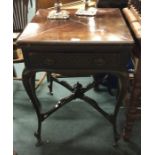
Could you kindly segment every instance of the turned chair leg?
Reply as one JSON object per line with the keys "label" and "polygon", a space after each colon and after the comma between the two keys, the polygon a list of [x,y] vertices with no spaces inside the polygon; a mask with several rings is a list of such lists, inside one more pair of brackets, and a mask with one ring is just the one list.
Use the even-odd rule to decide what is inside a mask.
{"label": "turned chair leg", "polygon": [[47,72],[47,78],[49,91],[50,94],[53,95],[53,80],[51,76],[52,76],[51,73],[52,72]]}

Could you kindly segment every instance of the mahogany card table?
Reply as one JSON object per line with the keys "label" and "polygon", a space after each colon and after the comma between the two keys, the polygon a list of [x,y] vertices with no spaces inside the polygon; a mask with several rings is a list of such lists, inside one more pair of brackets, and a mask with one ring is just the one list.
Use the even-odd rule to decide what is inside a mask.
{"label": "mahogany card table", "polygon": [[[134,41],[120,10],[116,8],[106,8],[104,9],[97,9],[97,12],[95,16],[78,16],[74,13],[78,10],[67,10],[70,14],[69,19],[57,20],[59,19],[51,20],[47,18],[50,9],[42,9],[38,10],[32,20],[27,26],[19,38],[17,43],[22,50],[25,62],[25,67],[22,78],[25,89],[31,100],[37,115],[38,121],[38,128],[35,134],[38,141],[38,145],[42,144],[41,131],[42,122],[67,103],[78,98],[83,100],[94,108],[106,118],[113,126],[114,140],[115,144],[118,140],[119,136],[116,123],[117,119],[117,115],[125,97],[127,91],[128,79],[128,75],[126,66],[130,57],[134,45]],[[118,77],[119,85],[119,93],[117,97],[114,112],[110,115],[100,107],[95,100],[85,94],[85,92],[94,87],[94,82],[91,83],[84,87],[78,82],[73,86],[71,86],[67,83],[60,83],[69,90],[71,91],[71,95],[61,99],[56,103],[54,107],[50,109],[46,112],[42,112],[41,104],[37,96],[34,88],[35,82],[35,74],[42,71],[56,73],[68,76],[85,76],[93,75],[97,73],[107,73],[112,74]]]}

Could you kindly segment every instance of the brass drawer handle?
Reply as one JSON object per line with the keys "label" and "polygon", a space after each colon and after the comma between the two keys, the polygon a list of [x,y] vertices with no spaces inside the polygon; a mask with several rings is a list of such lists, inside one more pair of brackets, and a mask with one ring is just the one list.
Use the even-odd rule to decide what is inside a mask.
{"label": "brass drawer handle", "polygon": [[104,65],[106,62],[104,58],[96,58],[95,60],[94,58],[94,63],[99,66],[102,65]]}
{"label": "brass drawer handle", "polygon": [[55,60],[53,59],[47,59],[43,62],[47,65],[51,65],[55,64]]}

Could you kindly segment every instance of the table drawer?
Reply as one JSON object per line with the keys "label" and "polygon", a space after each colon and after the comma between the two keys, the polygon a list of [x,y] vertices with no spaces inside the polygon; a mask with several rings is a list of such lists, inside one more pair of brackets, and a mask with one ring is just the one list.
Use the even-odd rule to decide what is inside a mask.
{"label": "table drawer", "polygon": [[28,59],[30,67],[48,68],[55,69],[97,69],[95,68],[99,69],[104,68],[102,69],[116,68],[121,66],[122,64],[123,66],[123,62],[121,58],[122,55],[121,54],[117,52],[117,53],[95,53],[96,54],[90,53],[52,53],[48,52],[43,54],[41,53],[29,52],[29,59]]}

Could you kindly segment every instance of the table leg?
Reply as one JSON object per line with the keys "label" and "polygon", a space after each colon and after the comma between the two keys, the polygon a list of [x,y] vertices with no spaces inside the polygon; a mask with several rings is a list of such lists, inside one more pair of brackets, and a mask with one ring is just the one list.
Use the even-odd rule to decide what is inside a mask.
{"label": "table leg", "polygon": [[[84,89],[80,83],[78,83],[73,87],[71,87],[72,94],[71,95],[60,100],[52,109],[45,113],[41,113],[41,105],[36,95],[35,90],[35,77],[36,71],[25,69],[23,72],[23,83],[27,93],[29,96],[31,100],[37,115],[38,119],[38,128],[36,133],[35,134],[36,137],[38,141],[37,146],[42,144],[41,134],[41,130],[42,122],[43,121],[60,108],[67,103],[77,98],[79,98],[87,102],[88,103],[99,112],[108,120],[112,123],[113,127],[114,137],[115,144],[116,146],[118,139],[119,141],[119,135],[118,135],[116,122],[117,120],[117,115],[119,111],[119,109],[122,104],[123,100],[125,97],[127,91],[127,87],[128,77],[127,73],[122,72],[116,73],[115,73],[118,77],[120,85],[118,99],[117,97],[117,102],[113,114],[109,114],[103,110],[98,106],[97,102],[92,99],[89,97],[84,95],[84,93],[88,91],[89,89],[93,88],[94,84],[95,83],[91,83],[86,87]],[[68,88],[68,83],[67,86],[66,88]],[[65,85],[66,87],[66,82]]]}
{"label": "table leg", "polygon": [[118,74],[114,73],[117,75],[119,82],[119,93],[117,99],[116,105],[114,111],[114,113],[113,114],[109,114],[107,113],[98,106],[97,102],[92,99],[89,97],[84,95],[80,97],[79,95],[79,98],[83,100],[89,104],[105,117],[110,122],[111,122],[113,126],[114,140],[114,146],[116,146],[119,139],[120,139],[120,135],[119,137],[117,130],[117,124],[116,126],[117,121],[117,117],[119,110],[120,106],[122,105],[123,101],[125,98],[127,91],[128,76],[127,73],[116,73]]}
{"label": "table leg", "polygon": [[114,138],[115,142],[114,146],[118,145],[117,144],[117,142],[120,138],[120,135],[118,135],[117,128],[117,116],[121,105],[122,105],[127,93],[128,79],[128,74],[126,73],[118,73],[117,75],[119,83],[119,93],[117,98],[117,102],[114,110],[112,123],[113,127]]}
{"label": "table leg", "polygon": [[41,135],[41,131],[42,115],[40,109],[41,109],[41,105],[36,95],[35,90],[35,77],[36,73],[35,71],[31,71],[27,69],[24,69],[22,76],[22,78],[23,84],[28,95],[32,103],[37,115],[38,119],[38,127],[37,132],[33,135],[35,135],[38,141],[36,145],[40,145],[42,144]]}

